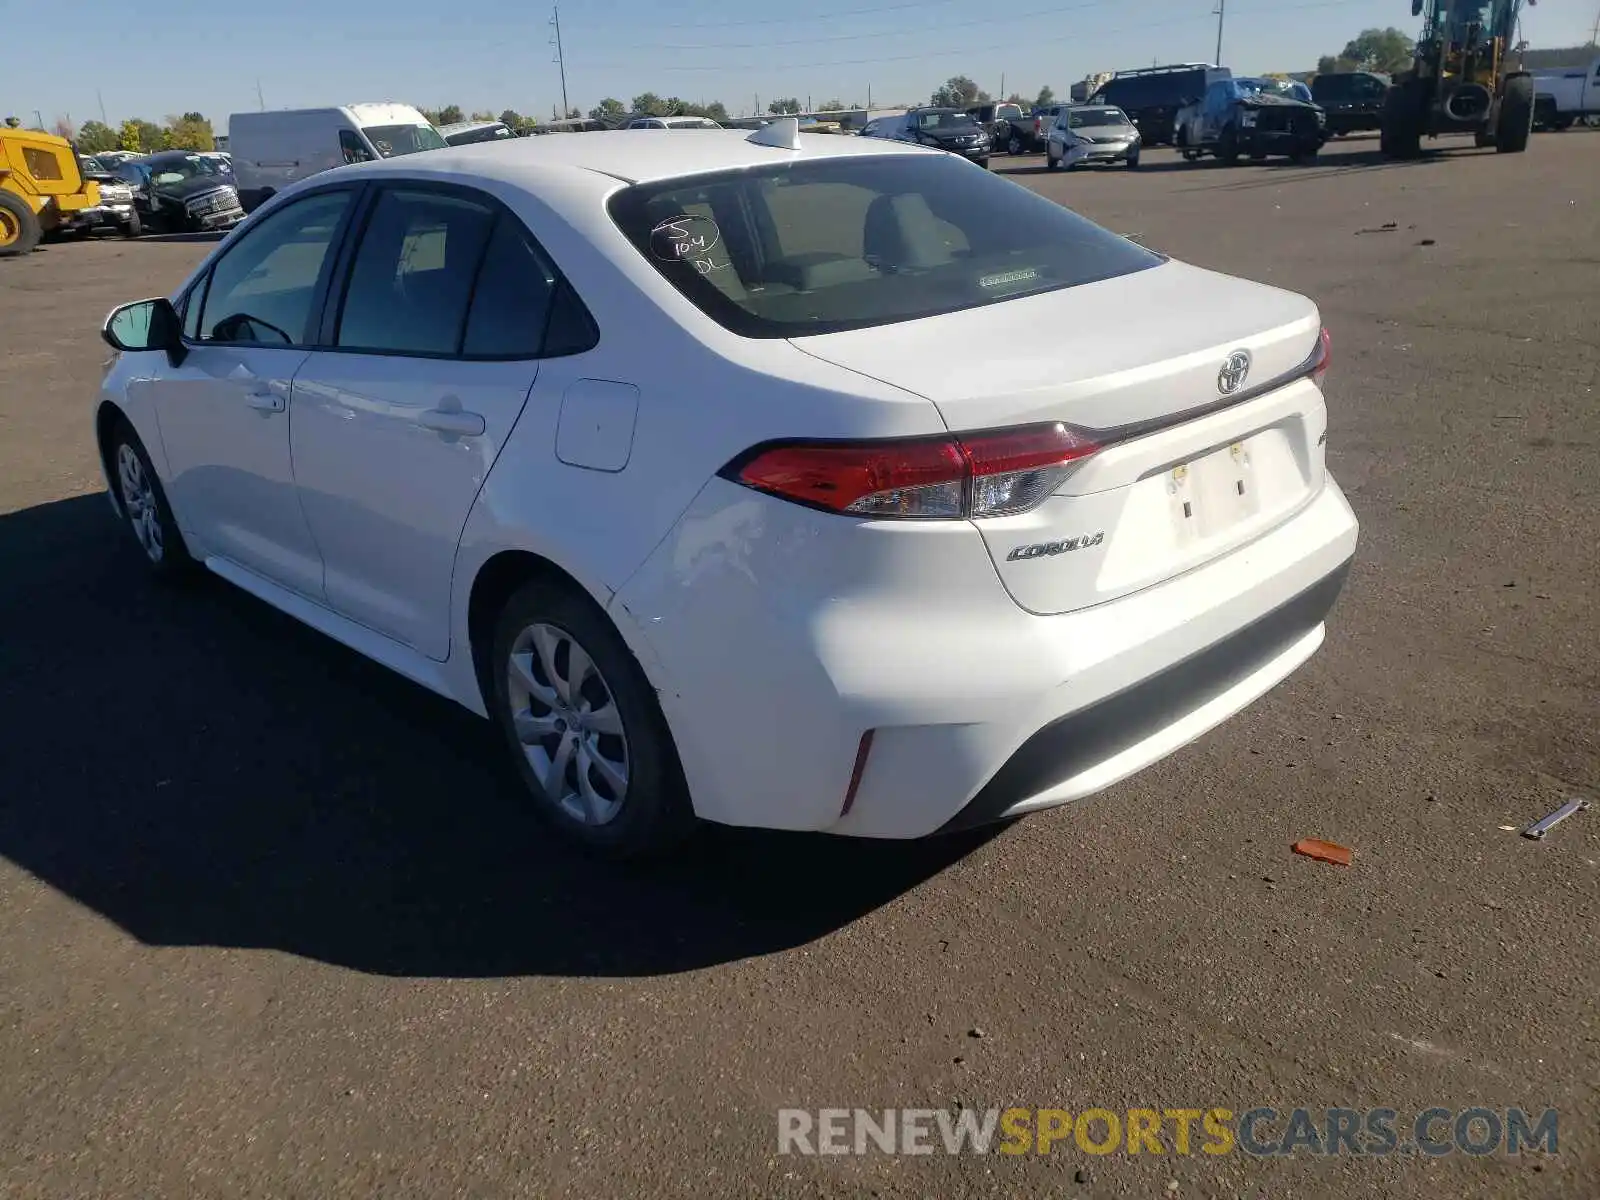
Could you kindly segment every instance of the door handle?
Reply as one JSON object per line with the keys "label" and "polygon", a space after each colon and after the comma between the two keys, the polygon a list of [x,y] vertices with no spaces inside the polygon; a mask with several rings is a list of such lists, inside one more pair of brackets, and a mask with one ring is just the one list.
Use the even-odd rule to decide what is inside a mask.
{"label": "door handle", "polygon": [[280,395],[269,392],[252,392],[247,394],[246,400],[250,407],[264,413],[282,413],[286,407],[285,399]]}
{"label": "door handle", "polygon": [[479,436],[485,432],[486,425],[484,417],[474,412],[437,408],[421,412],[416,419],[420,425],[441,434],[461,436]]}

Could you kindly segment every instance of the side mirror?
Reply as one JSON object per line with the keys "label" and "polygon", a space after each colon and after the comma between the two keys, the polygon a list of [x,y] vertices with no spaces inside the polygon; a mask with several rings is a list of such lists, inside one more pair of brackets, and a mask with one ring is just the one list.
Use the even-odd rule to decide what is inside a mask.
{"label": "side mirror", "polygon": [[188,352],[181,339],[181,320],[169,299],[162,297],[125,304],[113,310],[102,327],[102,338],[115,350],[125,352],[164,350],[173,366],[180,365]]}
{"label": "side mirror", "polygon": [[1423,4],[1423,0],[1412,0],[1411,8],[1411,12],[1414,17],[1421,15]]}

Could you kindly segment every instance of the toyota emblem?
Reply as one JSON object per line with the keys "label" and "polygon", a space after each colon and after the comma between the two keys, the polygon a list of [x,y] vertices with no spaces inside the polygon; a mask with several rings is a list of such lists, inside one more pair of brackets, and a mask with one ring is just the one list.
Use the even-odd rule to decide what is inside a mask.
{"label": "toyota emblem", "polygon": [[1217,382],[1219,392],[1224,395],[1234,394],[1244,384],[1251,365],[1251,357],[1247,351],[1237,350],[1229,355],[1219,372]]}

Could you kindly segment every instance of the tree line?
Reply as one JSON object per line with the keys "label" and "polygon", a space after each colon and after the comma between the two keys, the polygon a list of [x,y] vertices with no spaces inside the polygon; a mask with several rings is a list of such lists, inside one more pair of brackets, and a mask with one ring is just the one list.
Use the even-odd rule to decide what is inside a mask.
{"label": "tree line", "polygon": [[1316,74],[1338,74],[1363,71],[1394,75],[1409,69],[1413,61],[1414,41],[1395,27],[1380,30],[1375,28],[1364,30],[1346,44],[1338,55],[1323,55],[1318,59]]}
{"label": "tree line", "polygon": [[[1398,29],[1390,27],[1385,29],[1366,29],[1349,42],[1339,54],[1320,56],[1316,74],[1345,73],[1361,70],[1396,76],[1412,67],[1415,45],[1411,38]],[[1525,51],[1513,61],[1528,70],[1588,63],[1600,52],[1600,46],[1591,43],[1583,46]]]}
{"label": "tree line", "polygon": [[[153,153],[160,150],[175,149],[210,151],[216,147],[211,122],[200,112],[192,112],[169,116],[160,124],[140,118],[127,119],[116,129],[101,121],[89,120],[78,126],[64,118],[57,120],[50,131],[75,143],[81,152],[93,154],[120,149],[136,153]],[[8,126],[17,127],[21,122],[15,117],[6,120]]]}

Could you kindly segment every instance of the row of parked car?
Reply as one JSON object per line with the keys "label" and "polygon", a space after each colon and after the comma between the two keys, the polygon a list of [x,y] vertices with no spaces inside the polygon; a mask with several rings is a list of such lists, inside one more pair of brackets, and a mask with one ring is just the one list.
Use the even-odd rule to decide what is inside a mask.
{"label": "row of parked car", "polygon": [[227,153],[169,150],[143,156],[120,151],[78,156],[83,177],[98,184],[100,205],[80,211],[66,228],[69,232],[116,232],[128,238],[145,233],[203,232],[230,228],[244,217],[235,186],[230,157]]}
{"label": "row of parked car", "polygon": [[[1209,153],[1224,159],[1278,155],[1301,159],[1314,155],[1329,138],[1378,127],[1389,82],[1387,77],[1367,72],[1318,76],[1311,84],[1261,77],[1235,77],[1228,68],[1204,64],[1182,64],[1116,73],[1084,101],[1036,107],[1026,115],[1018,104],[993,102],[970,106],[965,112],[988,131],[994,150],[1014,154],[1045,152],[1050,168],[1103,157],[1137,166],[1139,146],[1176,145],[1190,160]],[[1116,155],[1098,148],[1108,143],[1126,147]],[[1126,137],[1124,123],[1136,136]],[[1093,149],[1085,151],[1086,134]]]}

